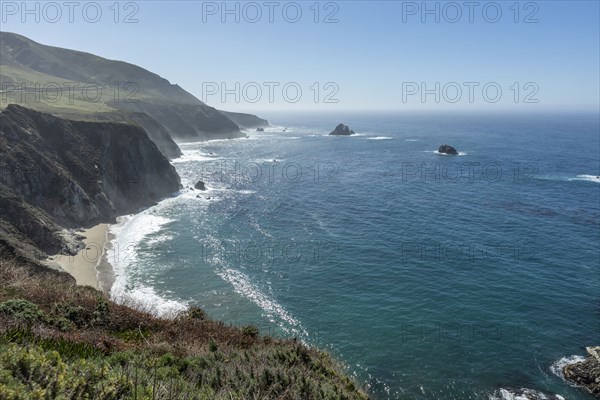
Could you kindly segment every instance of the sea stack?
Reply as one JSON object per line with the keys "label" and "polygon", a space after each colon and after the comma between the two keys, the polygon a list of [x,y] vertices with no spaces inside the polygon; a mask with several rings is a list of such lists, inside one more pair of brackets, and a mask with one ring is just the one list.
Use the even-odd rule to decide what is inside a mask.
{"label": "sea stack", "polygon": [[454,155],[458,155],[458,154],[457,150],[453,147],[449,145],[445,144],[444,144],[439,147],[438,152],[442,154]]}
{"label": "sea stack", "polygon": [[337,135],[346,136],[355,134],[355,132],[348,127],[348,126],[341,123],[328,135]]}
{"label": "sea stack", "polygon": [[195,184],[194,188],[198,190],[202,190],[202,191],[206,190],[206,187],[204,182],[203,181],[199,181]]}

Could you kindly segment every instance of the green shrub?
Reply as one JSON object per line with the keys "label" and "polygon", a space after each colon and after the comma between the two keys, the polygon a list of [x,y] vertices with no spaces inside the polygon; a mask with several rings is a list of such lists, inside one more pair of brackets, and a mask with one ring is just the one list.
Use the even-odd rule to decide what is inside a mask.
{"label": "green shrub", "polygon": [[[0,399],[106,399],[110,400],[173,399],[225,400],[238,399],[264,398],[331,400],[368,400],[366,396],[357,392],[352,382],[346,378],[335,381],[337,374],[331,374],[332,381],[307,369],[291,369],[278,361],[281,350],[264,348],[235,353],[214,352],[199,356],[182,357],[169,353],[158,356],[148,351],[130,350],[109,355],[86,353],[85,345],[65,341],[44,339],[30,340],[33,336],[30,331],[23,330],[18,336],[27,336],[28,340],[23,343],[9,343],[0,341]],[[297,353],[295,348],[287,348],[288,358]],[[294,368],[300,368],[301,364],[294,362]]]}
{"label": "green shrub", "polygon": [[32,346],[25,348],[13,343],[0,347],[0,398],[13,399],[43,399],[100,398],[109,400],[125,398],[127,394],[131,392],[130,383],[121,380],[118,373],[108,368],[102,363],[78,359],[73,362],[66,362],[57,351],[45,351],[38,347]]}
{"label": "green shrub", "polygon": [[259,330],[256,326],[252,325],[248,325],[242,328],[242,333],[246,336],[248,336],[254,338],[258,336],[259,334]]}
{"label": "green shrub", "polygon": [[135,358],[135,353],[131,350],[119,352],[109,355],[106,359],[107,363],[111,365],[120,366],[124,367],[129,363]]}
{"label": "green shrub", "polygon": [[66,332],[70,330],[72,326],[72,322],[67,319],[63,317],[52,317],[54,318],[49,318],[47,321],[49,324],[54,326],[62,332]]}
{"label": "green shrub", "polygon": [[0,313],[12,317],[19,319],[29,324],[36,322],[45,320],[45,315],[41,309],[35,304],[26,300],[18,299],[13,299],[0,303]]}
{"label": "green shrub", "polygon": [[189,308],[187,312],[187,316],[193,319],[201,320],[202,321],[207,319],[207,316],[204,310],[199,307],[195,306],[193,306]]}
{"label": "green shrub", "polygon": [[95,311],[93,313],[92,326],[104,326],[108,324],[110,320],[110,309],[108,301],[103,297],[99,296],[97,300]]}
{"label": "green shrub", "polygon": [[151,333],[147,328],[139,328],[137,329],[130,329],[123,331],[114,333],[114,336],[126,342],[135,343],[141,343],[148,339]]}
{"label": "green shrub", "polygon": [[103,352],[89,344],[71,341],[60,337],[54,337],[44,338],[36,336],[30,328],[17,327],[6,331],[0,338],[0,342],[12,343],[22,345],[34,345],[46,351],[54,351],[67,358],[90,358],[103,355]]}
{"label": "green shrub", "polygon": [[83,327],[87,325],[89,321],[89,315],[83,307],[69,303],[65,302],[55,303],[52,309],[52,314],[55,320],[64,319],[71,322],[79,327]]}

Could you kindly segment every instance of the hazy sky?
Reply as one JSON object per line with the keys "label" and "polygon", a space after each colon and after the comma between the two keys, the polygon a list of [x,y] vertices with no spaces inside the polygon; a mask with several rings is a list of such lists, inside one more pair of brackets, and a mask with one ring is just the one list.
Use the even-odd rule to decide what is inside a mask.
{"label": "hazy sky", "polygon": [[599,109],[599,84],[600,14],[599,1],[500,1],[414,2],[392,1],[281,2],[275,1],[241,2],[161,1],[113,2],[30,2],[24,7],[22,1],[2,1],[2,30],[23,34],[40,43],[80,50],[140,65],[183,87],[210,105],[231,110],[259,111],[265,109],[304,110],[309,109],[332,110],[505,110],[588,110]]}

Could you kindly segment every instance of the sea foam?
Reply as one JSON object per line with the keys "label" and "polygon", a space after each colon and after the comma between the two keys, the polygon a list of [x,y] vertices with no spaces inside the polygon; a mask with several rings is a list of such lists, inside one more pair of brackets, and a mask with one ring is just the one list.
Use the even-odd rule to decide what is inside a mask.
{"label": "sea foam", "polygon": [[509,389],[501,388],[495,393],[489,396],[489,400],[565,400],[564,396],[556,395],[548,395],[542,392],[532,389],[525,388],[517,389]]}
{"label": "sea foam", "polygon": [[[111,298],[118,303],[129,305],[158,316],[172,316],[188,307],[184,302],[168,299],[157,294],[152,287],[142,283],[133,281],[131,276],[136,272],[139,248],[142,243],[153,243],[147,238],[161,231],[163,227],[174,221],[165,217],[153,215],[150,209],[136,215],[120,217],[117,224],[110,227],[109,231],[113,239],[108,247],[106,259],[112,267],[115,279],[110,292]],[[163,237],[151,239],[155,242],[168,239],[170,235],[161,235]]]}
{"label": "sea foam", "polygon": [[550,367],[550,371],[555,375],[559,377],[570,385],[575,386],[574,384],[566,380],[563,374],[563,368],[567,365],[577,363],[585,360],[585,358],[579,355],[574,355],[567,357],[563,357],[553,363]]}
{"label": "sea foam", "polygon": [[[427,152],[431,152],[439,155],[446,156],[450,156],[450,154],[442,153],[438,152],[440,151],[434,150],[436,151],[425,151]],[[458,152],[458,156],[464,156],[468,154],[465,152]]]}
{"label": "sea foam", "polygon": [[600,176],[581,174],[583,175],[578,175],[574,178],[569,178],[570,181],[587,181],[591,182],[600,183]]}
{"label": "sea foam", "polygon": [[309,334],[302,326],[300,322],[289,313],[284,307],[264,293],[255,285],[251,281],[243,272],[230,268],[224,268],[216,273],[223,279],[231,284],[236,292],[250,300],[259,306],[266,314],[269,321],[273,323],[284,322],[284,326],[280,326],[286,334],[290,334],[300,338],[306,338]]}
{"label": "sea foam", "polygon": [[368,140],[390,140],[394,139],[392,137],[384,136],[376,136],[374,137],[369,137]]}

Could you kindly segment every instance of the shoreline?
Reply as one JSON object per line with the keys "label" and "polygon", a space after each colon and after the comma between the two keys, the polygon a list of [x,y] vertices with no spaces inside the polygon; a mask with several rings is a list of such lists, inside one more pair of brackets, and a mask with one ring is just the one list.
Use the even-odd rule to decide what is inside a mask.
{"label": "shoreline", "polygon": [[[96,270],[96,277],[100,291],[109,294],[115,281],[115,276],[113,267],[108,260],[108,250],[112,248],[112,243],[116,236],[110,229],[114,224],[108,224],[106,231],[102,255],[95,268]],[[116,224],[119,223],[118,217]]]}
{"label": "shoreline", "polygon": [[103,281],[99,276],[100,272],[106,273],[106,248],[109,243],[109,224],[104,223],[94,226],[82,232],[84,247],[75,255],[54,254],[48,257],[48,261],[55,263],[63,270],[73,277],[78,285],[83,286],[90,286],[107,294],[110,290],[110,285]]}

